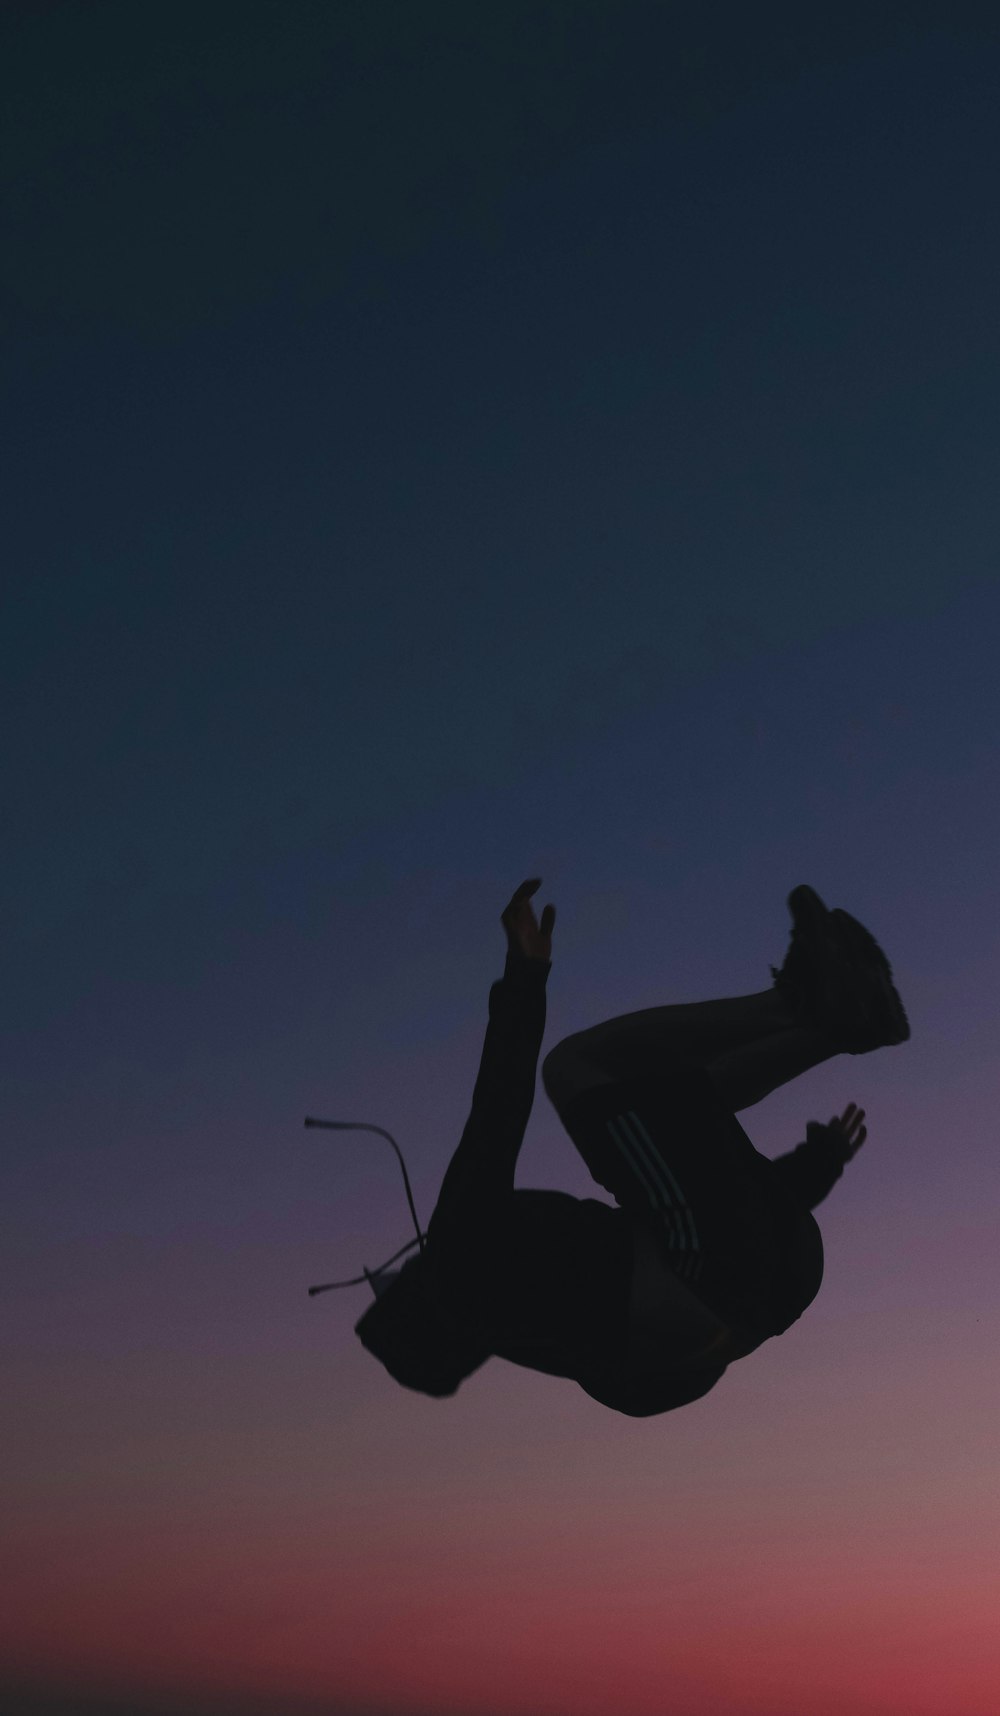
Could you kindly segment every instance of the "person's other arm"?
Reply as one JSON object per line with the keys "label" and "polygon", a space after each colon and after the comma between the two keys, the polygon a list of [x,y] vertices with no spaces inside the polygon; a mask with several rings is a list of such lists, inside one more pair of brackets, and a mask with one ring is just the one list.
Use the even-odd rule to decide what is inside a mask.
{"label": "person's other arm", "polygon": [[790,1152],[775,1159],[772,1164],[789,1196],[811,1211],[825,1198],[842,1175],[845,1164],[852,1159],[865,1141],[867,1133],[864,1123],[865,1111],[850,1103],[841,1116],[832,1118],[828,1125],[810,1121],[807,1125],[807,1139]]}

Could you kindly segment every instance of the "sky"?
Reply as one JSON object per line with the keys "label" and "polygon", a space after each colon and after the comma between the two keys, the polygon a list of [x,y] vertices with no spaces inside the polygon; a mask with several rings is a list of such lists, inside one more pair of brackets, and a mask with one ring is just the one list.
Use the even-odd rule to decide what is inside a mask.
{"label": "sky", "polygon": [[[1000,32],[984,8],[495,1],[21,3],[2,16],[4,269],[3,922],[3,1403],[0,1703],[15,1716],[851,1716],[993,1716],[1000,1703],[996,1049],[1000,451]],[[826,1279],[806,1315],[685,1410],[638,1421],[604,1410],[573,1384],[492,1360],[444,1402],[398,1388],[353,1335],[368,1287],[308,1297],[309,1284],[361,1274],[413,1237],[397,1158],[375,1133],[304,1130],[307,1113],[383,1126],[403,1148],[422,1225],[467,1118],[513,887],[534,875],[557,910],[543,1054],[567,1033],[634,1008],[763,990],[788,946],[787,892],[803,881],[868,925],[890,958],[913,1034],[905,1046],[826,1062],[740,1116],[758,1150],[777,1156],[853,1099],[867,1110],[868,1142],[820,1210]],[[539,1084],[516,1182],[601,1197]]]}

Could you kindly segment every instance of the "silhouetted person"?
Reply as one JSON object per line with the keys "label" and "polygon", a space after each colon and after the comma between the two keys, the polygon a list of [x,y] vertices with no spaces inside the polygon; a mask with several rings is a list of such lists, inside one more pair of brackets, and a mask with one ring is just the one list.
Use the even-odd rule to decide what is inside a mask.
{"label": "silhouetted person", "polygon": [[792,1325],[817,1295],[823,1272],[823,1241],[812,1213],[866,1138],[864,1111],[851,1104],[827,1125],[809,1122],[805,1142],[773,1161],[757,1152],[734,1115],[809,1069],[840,1053],[860,1054],[907,1040],[911,1032],[887,962],[870,933],[844,911],[828,911],[813,889],[800,885],[788,896],[793,925],[790,949],[769,990],[730,999],[643,1009],[563,1039],[543,1060],[543,1086],[595,1181],[613,1194],[618,1207],[556,1191],[513,1188],[514,1172],[532,1104],[544,1025],[555,908],[547,904],[539,927],[530,900],[541,880],[524,881],[500,917],[509,942],[504,974],[490,989],[488,1028],[468,1122],[446,1173],[422,1254],[373,1283],[378,1297],[356,1326],[359,1338],[404,1386],[446,1396],[491,1355],[577,1382],[592,1398],[627,1415],[648,1417],[705,1396],[733,1362]]}

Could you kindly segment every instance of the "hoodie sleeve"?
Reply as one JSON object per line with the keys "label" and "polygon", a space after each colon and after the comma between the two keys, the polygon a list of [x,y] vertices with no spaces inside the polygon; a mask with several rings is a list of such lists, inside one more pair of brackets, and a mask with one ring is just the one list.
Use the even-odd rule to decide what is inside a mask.
{"label": "hoodie sleeve", "polygon": [[825,1198],[842,1175],[845,1162],[843,1149],[831,1128],[816,1122],[808,1122],[807,1137],[791,1151],[773,1160],[772,1165],[785,1192],[797,1203],[811,1211]]}
{"label": "hoodie sleeve", "polygon": [[546,1021],[546,985],[552,962],[527,959],[508,952],[503,977],[492,984],[489,996],[489,1018],[481,1060],[473,1094],[471,1116],[480,1128],[493,1132],[499,1129],[507,1140],[523,1138],[533,1104],[538,1060]]}

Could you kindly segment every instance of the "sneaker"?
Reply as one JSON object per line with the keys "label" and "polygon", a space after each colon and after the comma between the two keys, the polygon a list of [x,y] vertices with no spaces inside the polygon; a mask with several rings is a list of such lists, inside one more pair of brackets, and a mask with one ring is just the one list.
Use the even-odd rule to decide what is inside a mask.
{"label": "sneaker", "polygon": [[903,1004],[893,984],[890,964],[872,935],[857,920],[839,908],[831,912],[812,888],[801,884],[787,898],[793,921],[791,944],[782,969],[770,967],[777,988],[802,1020],[834,1037],[839,1052],[861,1054],[909,1040],[910,1030]]}

